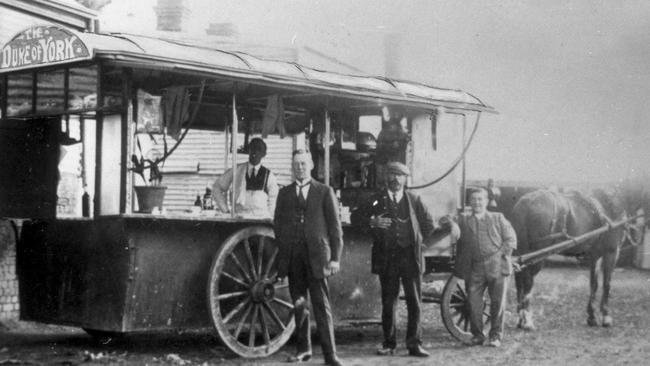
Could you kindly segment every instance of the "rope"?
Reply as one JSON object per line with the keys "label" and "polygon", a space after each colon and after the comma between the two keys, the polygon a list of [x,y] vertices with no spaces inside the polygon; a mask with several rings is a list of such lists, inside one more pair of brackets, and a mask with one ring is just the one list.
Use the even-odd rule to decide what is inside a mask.
{"label": "rope", "polygon": [[464,147],[461,153],[458,157],[444,173],[439,177],[430,182],[421,185],[413,186],[408,186],[405,188],[412,189],[420,189],[428,187],[437,183],[447,177],[450,173],[454,171],[460,162],[463,161],[474,137],[479,125],[480,113],[478,115],[472,131],[467,142]]}

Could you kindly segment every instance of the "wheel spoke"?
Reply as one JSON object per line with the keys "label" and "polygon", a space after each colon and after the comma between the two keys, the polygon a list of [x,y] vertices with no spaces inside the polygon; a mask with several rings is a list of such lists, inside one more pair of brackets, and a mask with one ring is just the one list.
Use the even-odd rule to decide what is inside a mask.
{"label": "wheel spoke", "polygon": [[271,317],[278,326],[284,331],[286,328],[285,324],[282,321],[278,315],[268,302],[265,301],[263,304],[267,311],[271,316]]}
{"label": "wheel spoke", "polygon": [[249,334],[249,347],[254,347],[255,343],[255,338],[256,334],[255,327],[257,321],[258,311],[258,306],[260,305],[254,305],[252,313],[252,317],[250,325]]}
{"label": "wheel spoke", "polygon": [[251,277],[241,263],[238,258],[233,251],[230,255],[239,270],[249,283],[253,281]]}
{"label": "wheel spoke", "polygon": [[249,265],[249,267],[255,280],[258,280],[258,275],[255,264],[252,254],[250,246],[250,242],[247,237],[245,240],[244,238],[244,246],[246,255]]}
{"label": "wheel spoke", "polygon": [[279,284],[274,286],[275,290],[277,290],[287,288],[289,287],[288,283],[281,283],[283,284]]}
{"label": "wheel spoke", "polygon": [[266,278],[276,278],[277,274],[277,271],[272,272],[274,273],[268,274],[270,275]]}
{"label": "wheel spoke", "polygon": [[466,293],[464,287],[459,284],[457,284],[456,287],[457,287],[457,291],[461,297],[466,297]]}
{"label": "wheel spoke", "polygon": [[223,318],[223,322],[226,324],[240,311],[248,304],[250,303],[249,299],[246,299],[246,300],[242,302],[227,314],[227,316]]}
{"label": "wheel spoke", "polygon": [[450,303],[454,303],[459,304],[465,303],[465,299],[460,296],[456,295],[452,295],[450,301]]}
{"label": "wheel spoke", "polygon": [[268,346],[270,343],[270,337],[263,309],[264,309],[263,305],[258,306],[259,311],[260,321],[262,329],[262,332],[265,344]]}
{"label": "wheel spoke", "polygon": [[260,278],[261,280],[262,278],[263,259],[264,249],[265,238],[264,236],[260,236],[258,242],[258,263],[257,272]]}
{"label": "wheel spoke", "polygon": [[280,250],[276,247],[275,247],[271,256],[267,264],[267,267],[264,274],[265,279],[266,278],[273,278],[268,276],[273,266],[277,255],[279,251]]}
{"label": "wheel spoke", "polygon": [[249,287],[249,285],[241,279],[225,271],[223,271],[222,274],[223,275],[229,278],[235,282],[245,287]]}
{"label": "wheel spoke", "polygon": [[465,303],[459,302],[453,302],[448,304],[451,309],[461,309],[465,307]]}
{"label": "wheel spoke", "polygon": [[459,327],[461,327],[461,323],[462,324],[464,320],[464,316],[460,315],[462,316],[459,316],[457,321],[456,324]]}
{"label": "wheel spoke", "polygon": [[463,330],[467,332],[469,332],[470,325],[469,322],[469,317],[465,316],[463,318]]}
{"label": "wheel spoke", "polygon": [[274,301],[283,306],[289,309],[293,309],[295,307],[290,303],[285,301],[277,297],[274,297],[273,300]]}
{"label": "wheel spoke", "polygon": [[249,291],[239,291],[237,292],[225,293],[217,296],[216,299],[221,301],[222,300],[238,297],[249,294]]}
{"label": "wheel spoke", "polygon": [[249,315],[253,307],[250,303],[249,306],[247,306],[244,314],[239,322],[237,327],[233,336],[235,340],[238,339],[238,338]]}

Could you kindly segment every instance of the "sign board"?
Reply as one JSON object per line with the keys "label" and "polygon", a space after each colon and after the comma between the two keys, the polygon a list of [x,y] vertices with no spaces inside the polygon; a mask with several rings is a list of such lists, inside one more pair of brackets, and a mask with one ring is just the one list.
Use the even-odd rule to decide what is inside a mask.
{"label": "sign board", "polygon": [[54,26],[37,26],[26,29],[18,34],[3,47],[0,53],[0,71],[17,70],[42,65],[49,65],[81,60],[91,58],[90,52],[79,36],[70,31]]}

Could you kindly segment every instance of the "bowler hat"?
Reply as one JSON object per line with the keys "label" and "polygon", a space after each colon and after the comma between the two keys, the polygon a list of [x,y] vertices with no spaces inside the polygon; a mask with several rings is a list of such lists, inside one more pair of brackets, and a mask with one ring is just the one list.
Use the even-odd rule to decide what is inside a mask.
{"label": "bowler hat", "polygon": [[386,166],[388,172],[403,175],[410,175],[410,171],[408,167],[404,164],[399,162],[388,162]]}

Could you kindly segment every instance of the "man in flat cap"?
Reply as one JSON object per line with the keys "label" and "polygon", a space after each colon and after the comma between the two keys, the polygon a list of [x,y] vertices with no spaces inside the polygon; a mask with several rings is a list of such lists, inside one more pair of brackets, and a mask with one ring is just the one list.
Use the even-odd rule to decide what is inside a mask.
{"label": "man in flat cap", "polygon": [[[405,164],[398,162],[388,162],[385,167],[386,188],[374,195],[369,202],[355,211],[352,218],[354,224],[370,229],[374,240],[371,257],[371,272],[380,276],[382,307],[382,324],[384,339],[382,346],[377,353],[381,355],[393,355],[396,347],[396,309],[401,281],[406,300],[408,317],[406,344],[410,356],[425,357],[429,355],[421,346],[420,316],[421,312],[421,282],[424,269],[424,260],[421,248],[424,239],[433,234],[438,228],[427,208],[417,194],[405,190],[406,179],[410,172]],[[447,220],[447,227],[440,229],[451,229],[457,232],[458,228],[451,220]]]}

